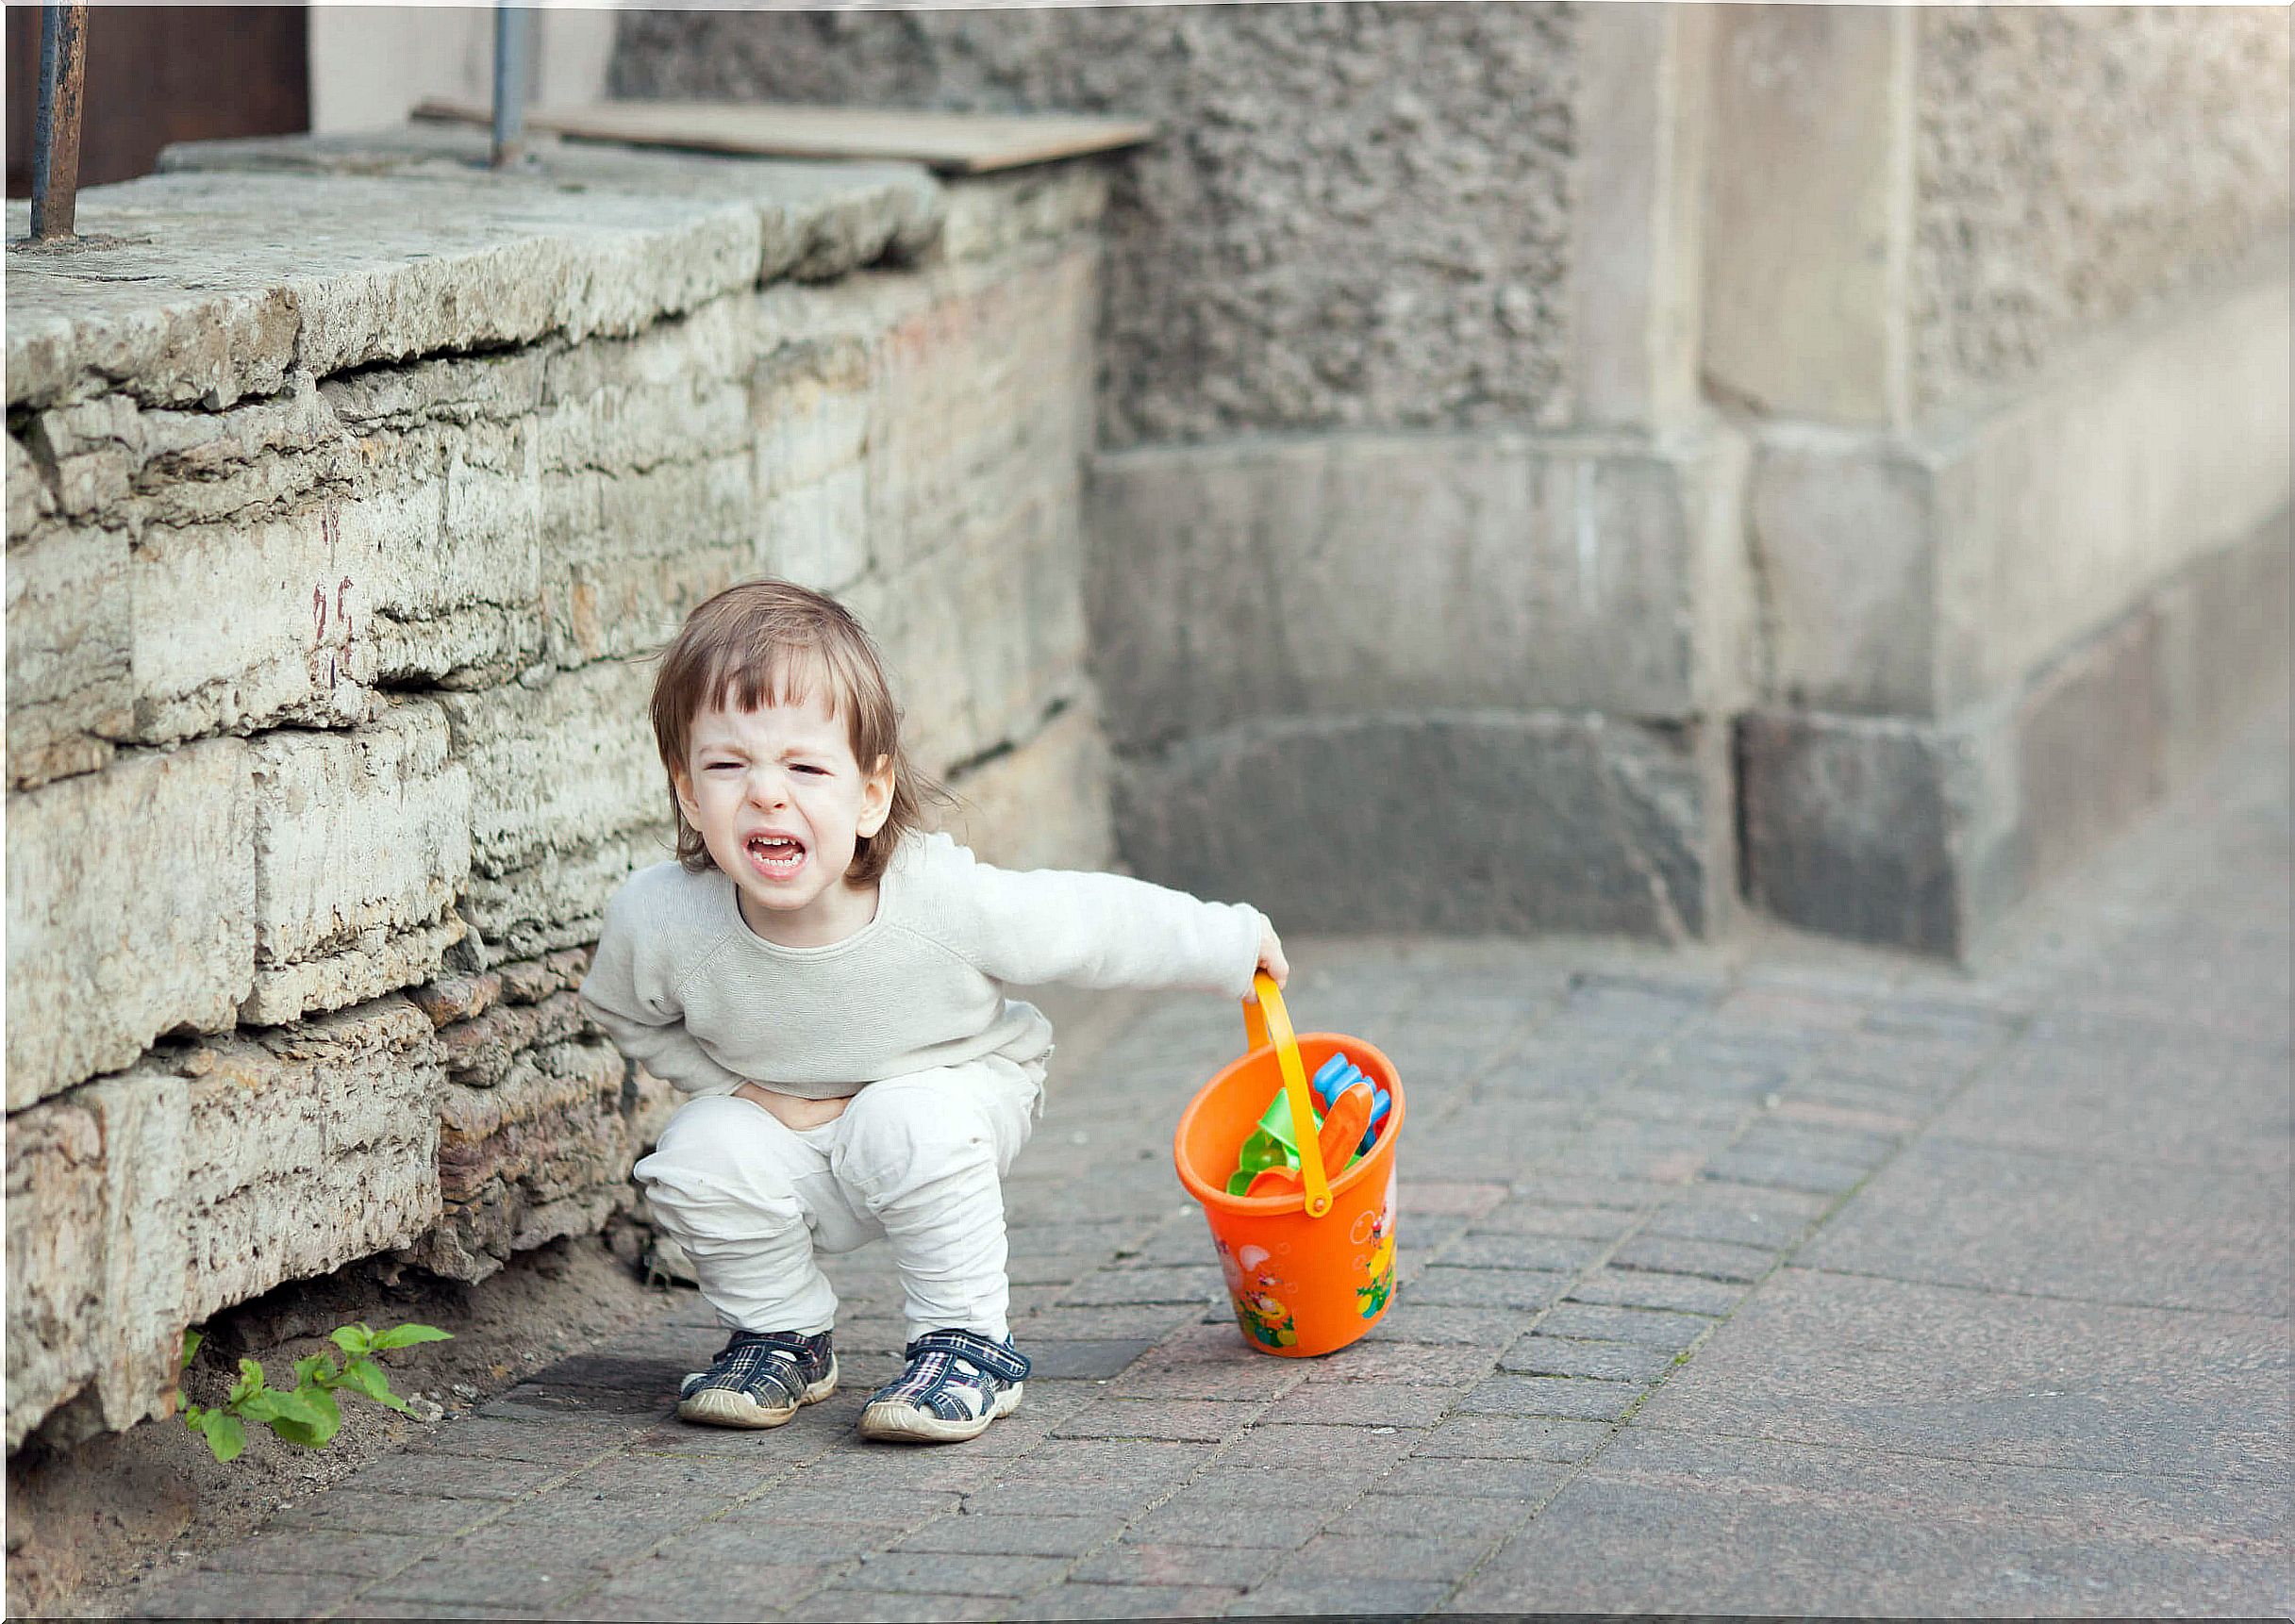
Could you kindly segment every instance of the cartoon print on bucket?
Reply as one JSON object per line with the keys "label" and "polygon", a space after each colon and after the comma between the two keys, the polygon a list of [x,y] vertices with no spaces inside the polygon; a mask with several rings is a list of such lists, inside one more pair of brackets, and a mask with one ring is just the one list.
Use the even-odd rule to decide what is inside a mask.
{"label": "cartoon print on bucket", "polygon": [[1395,1211],[1398,1183],[1390,1171],[1382,1204],[1375,1212],[1366,1212],[1358,1218],[1350,1237],[1357,1244],[1371,1247],[1369,1252],[1356,1254],[1355,1266],[1365,1276],[1367,1283],[1355,1287],[1360,1316],[1367,1320],[1376,1317],[1386,1306],[1393,1291],[1395,1266]]}
{"label": "cartoon print on bucket", "polygon": [[1246,1336],[1269,1348],[1291,1347],[1297,1341],[1295,1320],[1289,1308],[1273,1292],[1287,1284],[1266,1268],[1271,1256],[1263,1247],[1245,1246],[1239,1254],[1215,1234],[1215,1243],[1239,1325]]}

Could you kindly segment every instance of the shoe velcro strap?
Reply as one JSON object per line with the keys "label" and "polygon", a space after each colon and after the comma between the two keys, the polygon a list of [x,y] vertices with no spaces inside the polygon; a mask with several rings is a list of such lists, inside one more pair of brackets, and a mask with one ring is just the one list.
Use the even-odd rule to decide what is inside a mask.
{"label": "shoe velcro strap", "polygon": [[936,1331],[913,1340],[905,1351],[905,1358],[912,1360],[926,1352],[940,1352],[963,1359],[979,1368],[1004,1380],[1016,1383],[1024,1381],[1031,1368],[1031,1361],[1007,1343],[1000,1342],[973,1333],[959,1331]]}

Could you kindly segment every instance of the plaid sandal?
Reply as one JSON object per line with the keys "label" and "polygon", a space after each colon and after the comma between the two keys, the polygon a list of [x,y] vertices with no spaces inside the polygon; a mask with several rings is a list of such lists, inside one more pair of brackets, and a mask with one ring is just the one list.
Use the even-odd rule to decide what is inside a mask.
{"label": "plaid sandal", "polygon": [[941,1329],[915,1339],[905,1350],[906,1367],[900,1378],[873,1394],[858,1420],[861,1436],[883,1441],[914,1442],[963,1441],[979,1435],[994,1419],[1018,1408],[1032,1363],[1007,1340],[1001,1342],[972,1332]]}
{"label": "plaid sandal", "polygon": [[829,1331],[808,1336],[791,1333],[762,1334],[737,1330],[707,1371],[688,1375],[681,1384],[677,1417],[692,1423],[761,1430],[783,1425],[794,1417],[800,1407],[828,1398],[838,1386],[838,1367]]}

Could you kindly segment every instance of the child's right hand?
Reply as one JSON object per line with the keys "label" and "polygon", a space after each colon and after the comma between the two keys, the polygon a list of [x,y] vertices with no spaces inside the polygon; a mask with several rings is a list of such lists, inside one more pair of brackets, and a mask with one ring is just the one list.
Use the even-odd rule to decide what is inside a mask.
{"label": "child's right hand", "polygon": [[[1280,989],[1286,988],[1288,983],[1289,968],[1281,943],[1272,924],[1263,919],[1257,969],[1266,972]],[[1256,988],[1246,995],[1246,1002],[1257,1003]]]}

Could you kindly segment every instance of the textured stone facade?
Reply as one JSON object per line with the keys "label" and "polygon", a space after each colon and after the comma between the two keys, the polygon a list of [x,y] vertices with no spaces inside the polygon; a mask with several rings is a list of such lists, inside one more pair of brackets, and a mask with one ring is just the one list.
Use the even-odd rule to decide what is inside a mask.
{"label": "textured stone facade", "polygon": [[1572,322],[1569,303],[1578,16],[1569,6],[1441,3],[1191,6],[809,14],[627,12],[612,75],[616,94],[943,107],[970,110],[1101,110],[1152,119],[1161,138],[1121,166],[1107,221],[1107,292],[1100,324],[1103,439],[1112,447],[1247,431],[1552,423],[1568,418]]}
{"label": "textured stone facade", "polygon": [[884,642],[922,763],[968,796],[966,833],[988,855],[1090,866],[1109,857],[1108,786],[1084,667],[1080,500],[1092,423],[1090,341],[1104,177],[1075,165],[946,189],[906,166],[786,165],[562,149],[514,179],[472,174],[473,133],[427,131],[378,142],[287,141],[183,150],[163,175],[83,194],[80,225],[124,244],[8,264],[8,1447],[55,1412],[60,1433],[125,1425],[164,1407],[182,1329],[272,1286],[385,1251],[474,1281],[523,1248],[596,1228],[632,1199],[626,1172],[673,1103],[583,1021],[574,995],[606,900],[632,870],[670,854],[669,803],[646,719],[650,655],[700,598],[742,577],[779,572],[842,592]]}
{"label": "textured stone facade", "polygon": [[1917,20],[1917,210],[1910,291],[1922,402],[2024,378],[2082,336],[2237,268],[2260,243],[2286,236],[2290,179],[2290,14],[2284,7],[1990,7],[1925,8]]}

